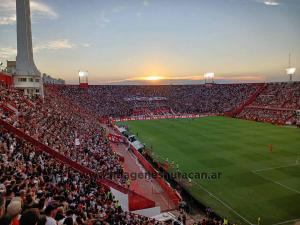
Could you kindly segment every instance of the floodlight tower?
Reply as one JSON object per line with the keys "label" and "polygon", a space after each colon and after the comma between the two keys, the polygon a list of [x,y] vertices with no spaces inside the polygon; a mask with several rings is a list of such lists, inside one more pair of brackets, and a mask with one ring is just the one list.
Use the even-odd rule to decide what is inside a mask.
{"label": "floodlight tower", "polygon": [[204,74],[205,84],[210,84],[214,83],[214,79],[215,73],[213,72],[208,72]]}
{"label": "floodlight tower", "polygon": [[286,70],[286,72],[289,77],[289,81],[292,82],[293,82],[293,75],[295,74],[296,70],[296,68],[295,67],[291,67],[291,53],[289,53],[289,66]]}
{"label": "floodlight tower", "polygon": [[79,84],[80,88],[88,88],[88,71],[79,71]]}

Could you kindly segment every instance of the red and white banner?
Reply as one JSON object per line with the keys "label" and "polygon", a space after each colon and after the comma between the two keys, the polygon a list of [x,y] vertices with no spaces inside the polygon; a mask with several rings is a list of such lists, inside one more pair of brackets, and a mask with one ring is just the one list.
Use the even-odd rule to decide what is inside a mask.
{"label": "red and white banner", "polygon": [[112,133],[108,134],[107,139],[108,137],[109,141],[116,143],[125,143],[124,137],[123,137],[119,135],[111,134]]}

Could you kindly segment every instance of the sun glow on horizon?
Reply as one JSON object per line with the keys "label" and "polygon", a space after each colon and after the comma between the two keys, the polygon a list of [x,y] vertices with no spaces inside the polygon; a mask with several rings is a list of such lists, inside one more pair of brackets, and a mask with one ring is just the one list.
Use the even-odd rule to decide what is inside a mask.
{"label": "sun glow on horizon", "polygon": [[152,81],[158,81],[164,79],[162,76],[156,75],[152,75],[145,77],[145,80]]}

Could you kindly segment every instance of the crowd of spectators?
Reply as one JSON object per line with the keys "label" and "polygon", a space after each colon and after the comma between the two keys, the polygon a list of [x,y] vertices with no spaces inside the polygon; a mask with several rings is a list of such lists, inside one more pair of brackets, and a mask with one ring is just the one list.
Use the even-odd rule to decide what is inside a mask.
{"label": "crowd of spectators", "polygon": [[294,82],[290,83],[269,83],[266,88],[260,95],[252,105],[255,106],[260,106],[278,108],[282,108],[295,109],[300,107],[300,82]]}
{"label": "crowd of spectators", "polygon": [[[29,143],[18,138],[0,127],[0,224],[3,225],[171,225],[171,223],[158,222],[153,219],[123,211],[118,202],[109,189],[99,186],[94,178],[87,175],[83,175],[64,164],[59,162],[43,152],[36,151],[35,147]],[[193,224],[195,225],[223,225],[225,220],[218,219],[208,211],[206,217]],[[187,221],[186,213],[182,210],[177,219],[185,225]]]}
{"label": "crowd of spectators", "polygon": [[111,149],[105,134],[105,130],[100,125],[98,119],[84,112],[84,110],[62,98],[55,95],[51,90],[47,90],[44,100],[28,100],[19,92],[15,90],[0,89],[1,95],[0,104],[4,105],[8,108],[12,108],[17,112],[11,113],[3,112],[2,117],[4,119],[15,127],[21,130],[50,147],[82,165],[96,172],[100,178],[105,178],[113,180],[121,185],[125,185],[127,179],[123,174],[123,169],[118,157]]}
{"label": "crowd of spectators", "polygon": [[268,84],[264,90],[256,99],[253,103],[245,108],[238,116],[240,118],[277,124],[296,124],[298,119],[295,111],[300,110],[300,82],[294,82],[292,83],[272,83]]}
{"label": "crowd of spectators", "polygon": [[[78,104],[88,110],[100,116],[120,117],[136,115],[138,112],[143,113],[154,113],[158,114],[162,113],[177,114],[190,114],[213,113],[221,113],[230,112],[249,98],[260,86],[260,84],[211,84],[209,85],[184,85],[130,86],[115,85],[95,86],[91,86],[87,89],[81,89],[77,86],[56,86],[56,92],[60,95],[65,97]],[[152,100],[156,97],[161,98],[161,100]],[[127,101],[128,99],[140,99],[136,100]],[[141,101],[140,98],[149,100]]]}
{"label": "crowd of spectators", "polygon": [[77,225],[161,225],[163,224],[148,218],[122,211],[118,202],[113,196],[111,192],[103,187],[99,187],[94,178],[80,174],[49,156],[43,153],[35,151],[34,147],[30,144],[15,137],[1,128],[0,135],[0,225],[7,225]]}
{"label": "crowd of spectators", "polygon": [[[91,86],[87,89],[80,89],[74,86],[46,86],[44,99],[29,99],[16,90],[0,87],[0,117],[7,122],[60,153],[97,173],[99,177],[90,177],[82,175],[47,155],[39,152],[30,144],[17,138],[0,127],[0,225],[33,225],[37,224],[46,225],[80,224],[89,225],[113,224],[122,225],[137,224],[141,225],[162,224],[147,218],[124,212],[109,190],[97,185],[94,179],[101,178],[110,179],[121,185],[126,185],[127,179],[124,175],[123,169],[118,157],[112,150],[106,137],[106,131],[99,123],[99,116],[106,116],[119,117],[148,112],[153,113],[193,114],[198,113],[225,113],[234,110],[256,92],[261,84],[235,84],[215,85],[135,86]],[[295,112],[300,109],[300,83],[280,83],[268,84],[252,104],[246,107],[237,117],[275,123],[295,122],[297,118]],[[201,221],[196,224],[221,224],[222,222],[211,219]]]}
{"label": "crowd of spectators", "polygon": [[[62,224],[162,224],[151,219],[123,212],[109,191],[98,187],[95,181],[98,177],[83,176],[47,155],[36,152],[33,146],[16,138],[0,128],[0,167],[1,171],[0,182],[1,201],[0,212],[1,224],[45,224],[49,225]],[[88,113],[84,110],[61,96],[57,96],[53,87],[47,87],[45,99],[29,99],[18,91],[0,87],[0,115],[2,119],[31,136],[82,165],[94,170],[99,174],[100,178],[109,178],[121,184],[126,184],[126,177],[122,176],[123,171],[116,156],[111,150],[105,138],[105,130],[98,123],[97,118]],[[186,216],[177,218],[185,224]]]}

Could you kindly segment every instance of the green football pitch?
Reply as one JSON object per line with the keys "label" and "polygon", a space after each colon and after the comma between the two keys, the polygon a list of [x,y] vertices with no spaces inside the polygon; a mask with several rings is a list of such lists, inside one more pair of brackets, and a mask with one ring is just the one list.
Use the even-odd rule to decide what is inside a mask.
{"label": "green football pitch", "polygon": [[[138,135],[138,139],[151,147],[155,157],[163,161],[168,158],[169,162],[175,161],[174,165],[178,165],[180,171],[187,173],[221,173],[220,179],[194,179],[186,186],[190,194],[200,202],[212,208],[217,214],[228,219],[230,223],[245,224],[258,224],[258,217],[261,225],[284,224],[294,224],[300,217],[300,129],[292,127],[281,127],[268,124],[222,117],[207,117],[196,119],[172,119],[137,121],[122,123],[128,126],[131,133]],[[272,153],[269,149],[272,144]]]}

